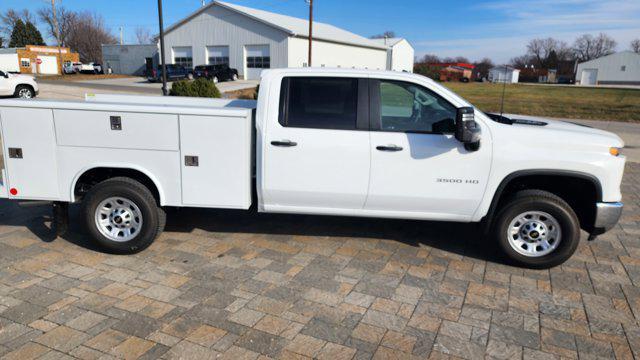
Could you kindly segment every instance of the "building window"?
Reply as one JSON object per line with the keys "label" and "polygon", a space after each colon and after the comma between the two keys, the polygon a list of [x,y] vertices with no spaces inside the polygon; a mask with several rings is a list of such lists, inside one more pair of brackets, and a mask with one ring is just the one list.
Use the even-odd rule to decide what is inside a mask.
{"label": "building window", "polygon": [[21,58],[21,63],[20,61],[21,67],[29,67],[31,66],[30,59],[28,58]]}
{"label": "building window", "polygon": [[193,60],[192,51],[191,47],[173,47],[173,64],[178,65],[188,68],[193,68]]}
{"label": "building window", "polygon": [[247,59],[247,67],[250,68],[259,68],[266,69],[270,68],[270,56],[256,57],[252,56],[248,56]]}
{"label": "building window", "polygon": [[626,71],[626,66],[624,65],[622,66],[621,67],[621,71],[624,71],[622,72]]}

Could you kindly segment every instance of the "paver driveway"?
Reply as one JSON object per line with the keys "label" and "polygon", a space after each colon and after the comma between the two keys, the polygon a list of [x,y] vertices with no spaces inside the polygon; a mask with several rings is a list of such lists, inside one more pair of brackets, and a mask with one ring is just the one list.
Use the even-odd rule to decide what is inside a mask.
{"label": "paver driveway", "polygon": [[589,244],[584,240],[575,256],[563,266],[549,271],[532,271],[501,265],[491,246],[477,237],[474,226],[403,221],[274,215],[253,215],[205,210],[184,210],[170,214],[167,231],[152,247],[135,256],[115,256],[95,251],[77,228],[65,239],[52,239],[46,229],[47,208],[19,208],[9,202],[0,202],[0,354],[17,359],[78,357],[84,359],[117,357],[134,358],[298,358],[309,357],[339,359],[455,357],[480,358],[488,355],[500,358],[631,358],[640,356],[640,164],[628,165],[623,191],[627,208],[618,228]]}

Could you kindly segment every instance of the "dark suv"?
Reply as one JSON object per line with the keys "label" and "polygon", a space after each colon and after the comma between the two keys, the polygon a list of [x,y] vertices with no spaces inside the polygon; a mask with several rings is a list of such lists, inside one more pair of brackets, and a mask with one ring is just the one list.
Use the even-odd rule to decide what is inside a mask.
{"label": "dark suv", "polygon": [[[180,65],[168,64],[166,65],[167,71],[167,80],[172,81],[193,78],[193,70]],[[158,82],[162,81],[162,67],[159,66],[158,68],[152,69],[150,73],[147,74],[147,78],[149,82]]]}
{"label": "dark suv", "polygon": [[211,80],[215,83],[222,81],[226,81],[230,80],[233,81],[238,80],[238,73],[237,69],[230,68],[227,64],[219,64],[217,65],[204,65],[196,66],[193,74],[195,78],[205,78]]}

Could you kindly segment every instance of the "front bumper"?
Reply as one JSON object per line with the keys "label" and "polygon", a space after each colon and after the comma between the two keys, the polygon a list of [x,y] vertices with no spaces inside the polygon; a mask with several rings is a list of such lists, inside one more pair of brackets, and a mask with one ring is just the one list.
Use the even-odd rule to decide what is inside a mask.
{"label": "front bumper", "polygon": [[601,202],[596,204],[596,216],[594,224],[594,230],[591,234],[597,235],[602,234],[608,231],[614,227],[618,222],[621,216],[623,208],[623,203],[619,202],[611,203],[607,203]]}

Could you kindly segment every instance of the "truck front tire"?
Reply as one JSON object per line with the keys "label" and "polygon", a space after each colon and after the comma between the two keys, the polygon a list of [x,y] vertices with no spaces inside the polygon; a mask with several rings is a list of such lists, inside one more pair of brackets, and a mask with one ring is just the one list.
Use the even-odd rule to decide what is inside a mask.
{"label": "truck front tire", "polygon": [[580,240],[580,224],[574,211],[563,199],[549,192],[538,190],[525,190],[516,193],[502,205],[493,225],[493,234],[503,252],[517,265],[537,269],[544,269],[553,267],[561,264],[571,257],[576,250]]}
{"label": "truck front tire", "polygon": [[165,223],[165,213],[157,204],[156,200],[150,190],[138,181],[125,177],[117,177],[100,182],[90,189],[84,199],[82,212],[87,230],[100,246],[114,253],[123,254],[130,254],[139,252],[148,247],[163,230]]}

